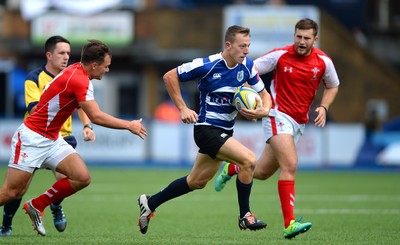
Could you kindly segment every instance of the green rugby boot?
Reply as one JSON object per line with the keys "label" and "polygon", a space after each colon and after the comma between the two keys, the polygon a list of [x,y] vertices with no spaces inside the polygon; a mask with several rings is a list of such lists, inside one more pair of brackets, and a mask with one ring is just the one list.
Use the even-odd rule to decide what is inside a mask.
{"label": "green rugby boot", "polygon": [[311,228],[312,224],[311,222],[300,223],[303,221],[303,217],[300,218],[291,221],[289,226],[283,231],[284,238],[289,239],[293,238],[298,235],[302,233],[306,232]]}
{"label": "green rugby boot", "polygon": [[221,172],[220,173],[217,177],[215,182],[215,186],[214,187],[217,192],[220,192],[225,186],[227,182],[228,181],[233,177],[228,175],[228,170],[230,163],[226,162],[224,162],[224,166]]}

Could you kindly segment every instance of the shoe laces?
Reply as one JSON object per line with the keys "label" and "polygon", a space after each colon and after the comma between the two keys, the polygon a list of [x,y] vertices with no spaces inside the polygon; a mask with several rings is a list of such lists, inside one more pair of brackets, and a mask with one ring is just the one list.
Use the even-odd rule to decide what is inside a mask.
{"label": "shoe laces", "polygon": [[299,217],[301,218],[298,218],[294,220],[292,220],[292,221],[288,227],[286,228],[292,230],[299,226],[304,219],[304,217]]}
{"label": "shoe laces", "polygon": [[303,221],[304,219],[303,215],[302,217],[295,219],[294,223],[295,222],[299,222],[299,223]]}
{"label": "shoe laces", "polygon": [[65,216],[63,211],[61,205],[57,206],[54,206],[51,208],[54,219],[58,220],[62,220]]}
{"label": "shoe laces", "polygon": [[247,220],[249,224],[253,224],[257,222],[256,221],[255,214],[249,213],[248,213],[244,216],[245,217],[243,218]]}

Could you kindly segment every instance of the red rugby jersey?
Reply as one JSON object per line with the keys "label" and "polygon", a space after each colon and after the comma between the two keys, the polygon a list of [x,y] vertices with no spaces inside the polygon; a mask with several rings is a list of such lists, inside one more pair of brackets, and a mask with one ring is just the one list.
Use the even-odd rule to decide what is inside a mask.
{"label": "red rugby jersey", "polygon": [[[324,52],[314,46],[310,55],[306,56],[299,55],[295,50],[293,45],[275,49],[256,59],[255,62],[260,75],[274,71],[270,89],[272,100],[272,109],[280,111],[292,117],[298,124],[303,124],[308,122],[308,113],[312,102],[315,96],[321,80],[326,88],[330,88],[339,86],[339,80],[333,62]],[[273,110],[271,110],[270,116],[273,116]]]}
{"label": "red rugby jersey", "polygon": [[79,105],[78,102],[92,100],[94,99],[93,86],[87,74],[79,62],[69,66],[56,76],[46,87],[40,99],[34,112],[23,121],[27,127],[43,136],[55,141],[58,138],[61,127],[68,117],[72,115]]}

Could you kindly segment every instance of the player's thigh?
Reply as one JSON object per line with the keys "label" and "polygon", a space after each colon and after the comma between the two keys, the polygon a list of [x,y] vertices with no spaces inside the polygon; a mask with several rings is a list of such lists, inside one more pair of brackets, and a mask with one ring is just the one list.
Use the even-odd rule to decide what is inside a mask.
{"label": "player's thigh", "polygon": [[273,175],[279,168],[279,163],[277,159],[274,154],[274,153],[270,144],[265,144],[265,146],[261,155],[257,160],[254,173],[254,178],[261,179],[266,179]]}
{"label": "player's thigh", "polygon": [[33,175],[32,173],[23,171],[15,168],[9,167],[7,171],[6,177],[3,184],[1,191],[2,193],[3,191],[7,192],[6,194],[17,197],[21,197],[25,193],[28,188],[31,181]]}
{"label": "player's thigh", "polygon": [[287,167],[291,168],[297,166],[297,161],[298,159],[294,140],[293,136],[290,134],[280,134],[272,137],[269,142],[273,151],[274,155],[279,163],[279,164],[282,169]]}
{"label": "player's thigh", "polygon": [[66,176],[70,179],[75,180],[85,180],[90,178],[90,174],[88,169],[86,165],[80,156],[76,153],[72,153],[67,156],[61,161],[57,164],[56,171]]}
{"label": "player's thigh", "polygon": [[230,137],[222,146],[219,151],[217,155],[217,158],[222,160],[225,161],[235,163],[241,167],[247,167],[250,165],[254,164],[256,160],[256,157],[254,153],[249,149],[243,145],[233,137]]}

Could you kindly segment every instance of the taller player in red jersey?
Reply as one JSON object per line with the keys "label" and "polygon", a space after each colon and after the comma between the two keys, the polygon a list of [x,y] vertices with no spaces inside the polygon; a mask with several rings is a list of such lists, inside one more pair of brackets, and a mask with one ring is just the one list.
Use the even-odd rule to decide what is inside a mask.
{"label": "taller player in red jersey", "polygon": [[[324,52],[313,46],[318,41],[318,24],[311,19],[302,19],[295,24],[294,45],[275,49],[256,59],[255,63],[260,74],[265,74],[273,71],[273,75],[270,90],[272,105],[269,116],[262,119],[262,123],[266,142],[264,149],[255,166],[254,178],[262,180],[269,179],[279,168],[278,189],[284,221],[284,228],[283,233],[285,238],[292,238],[301,233],[308,231],[313,224],[309,222],[301,223],[302,219],[295,219],[294,214],[295,192],[295,181],[297,170],[298,158],[295,146],[303,132],[308,119],[308,113],[320,83],[322,82],[325,88],[320,106],[315,109],[316,117],[313,123],[319,127],[325,127],[327,112],[338,91],[339,80],[332,61]],[[235,164],[226,163],[223,169],[216,179],[215,190],[221,191],[229,179],[240,170]],[[246,111],[241,112],[245,117],[251,117],[251,111]]]}
{"label": "taller player in red jersey", "polygon": [[75,149],[62,138],[60,130],[66,119],[72,115],[77,108],[81,107],[93,123],[110,128],[127,130],[143,139],[147,136],[147,132],[141,123],[142,119],[129,121],[116,118],[101,111],[97,103],[94,99],[93,86],[90,80],[95,79],[100,80],[105,73],[109,71],[112,55],[108,46],[98,40],[91,40],[82,48],[81,61],[66,68],[53,79],[46,87],[40,99],[34,112],[28,116],[16,131],[12,140],[12,151],[5,180],[0,190],[0,206],[16,198],[22,197],[31,182],[35,169],[44,168],[54,169],[58,172],[63,174],[67,177],[55,182],[52,187],[41,195],[26,202],[23,207],[31,219],[35,230],[43,237],[46,233],[43,221],[44,209],[52,203],[67,197],[88,186],[91,180],[87,166],[77,153]]}

